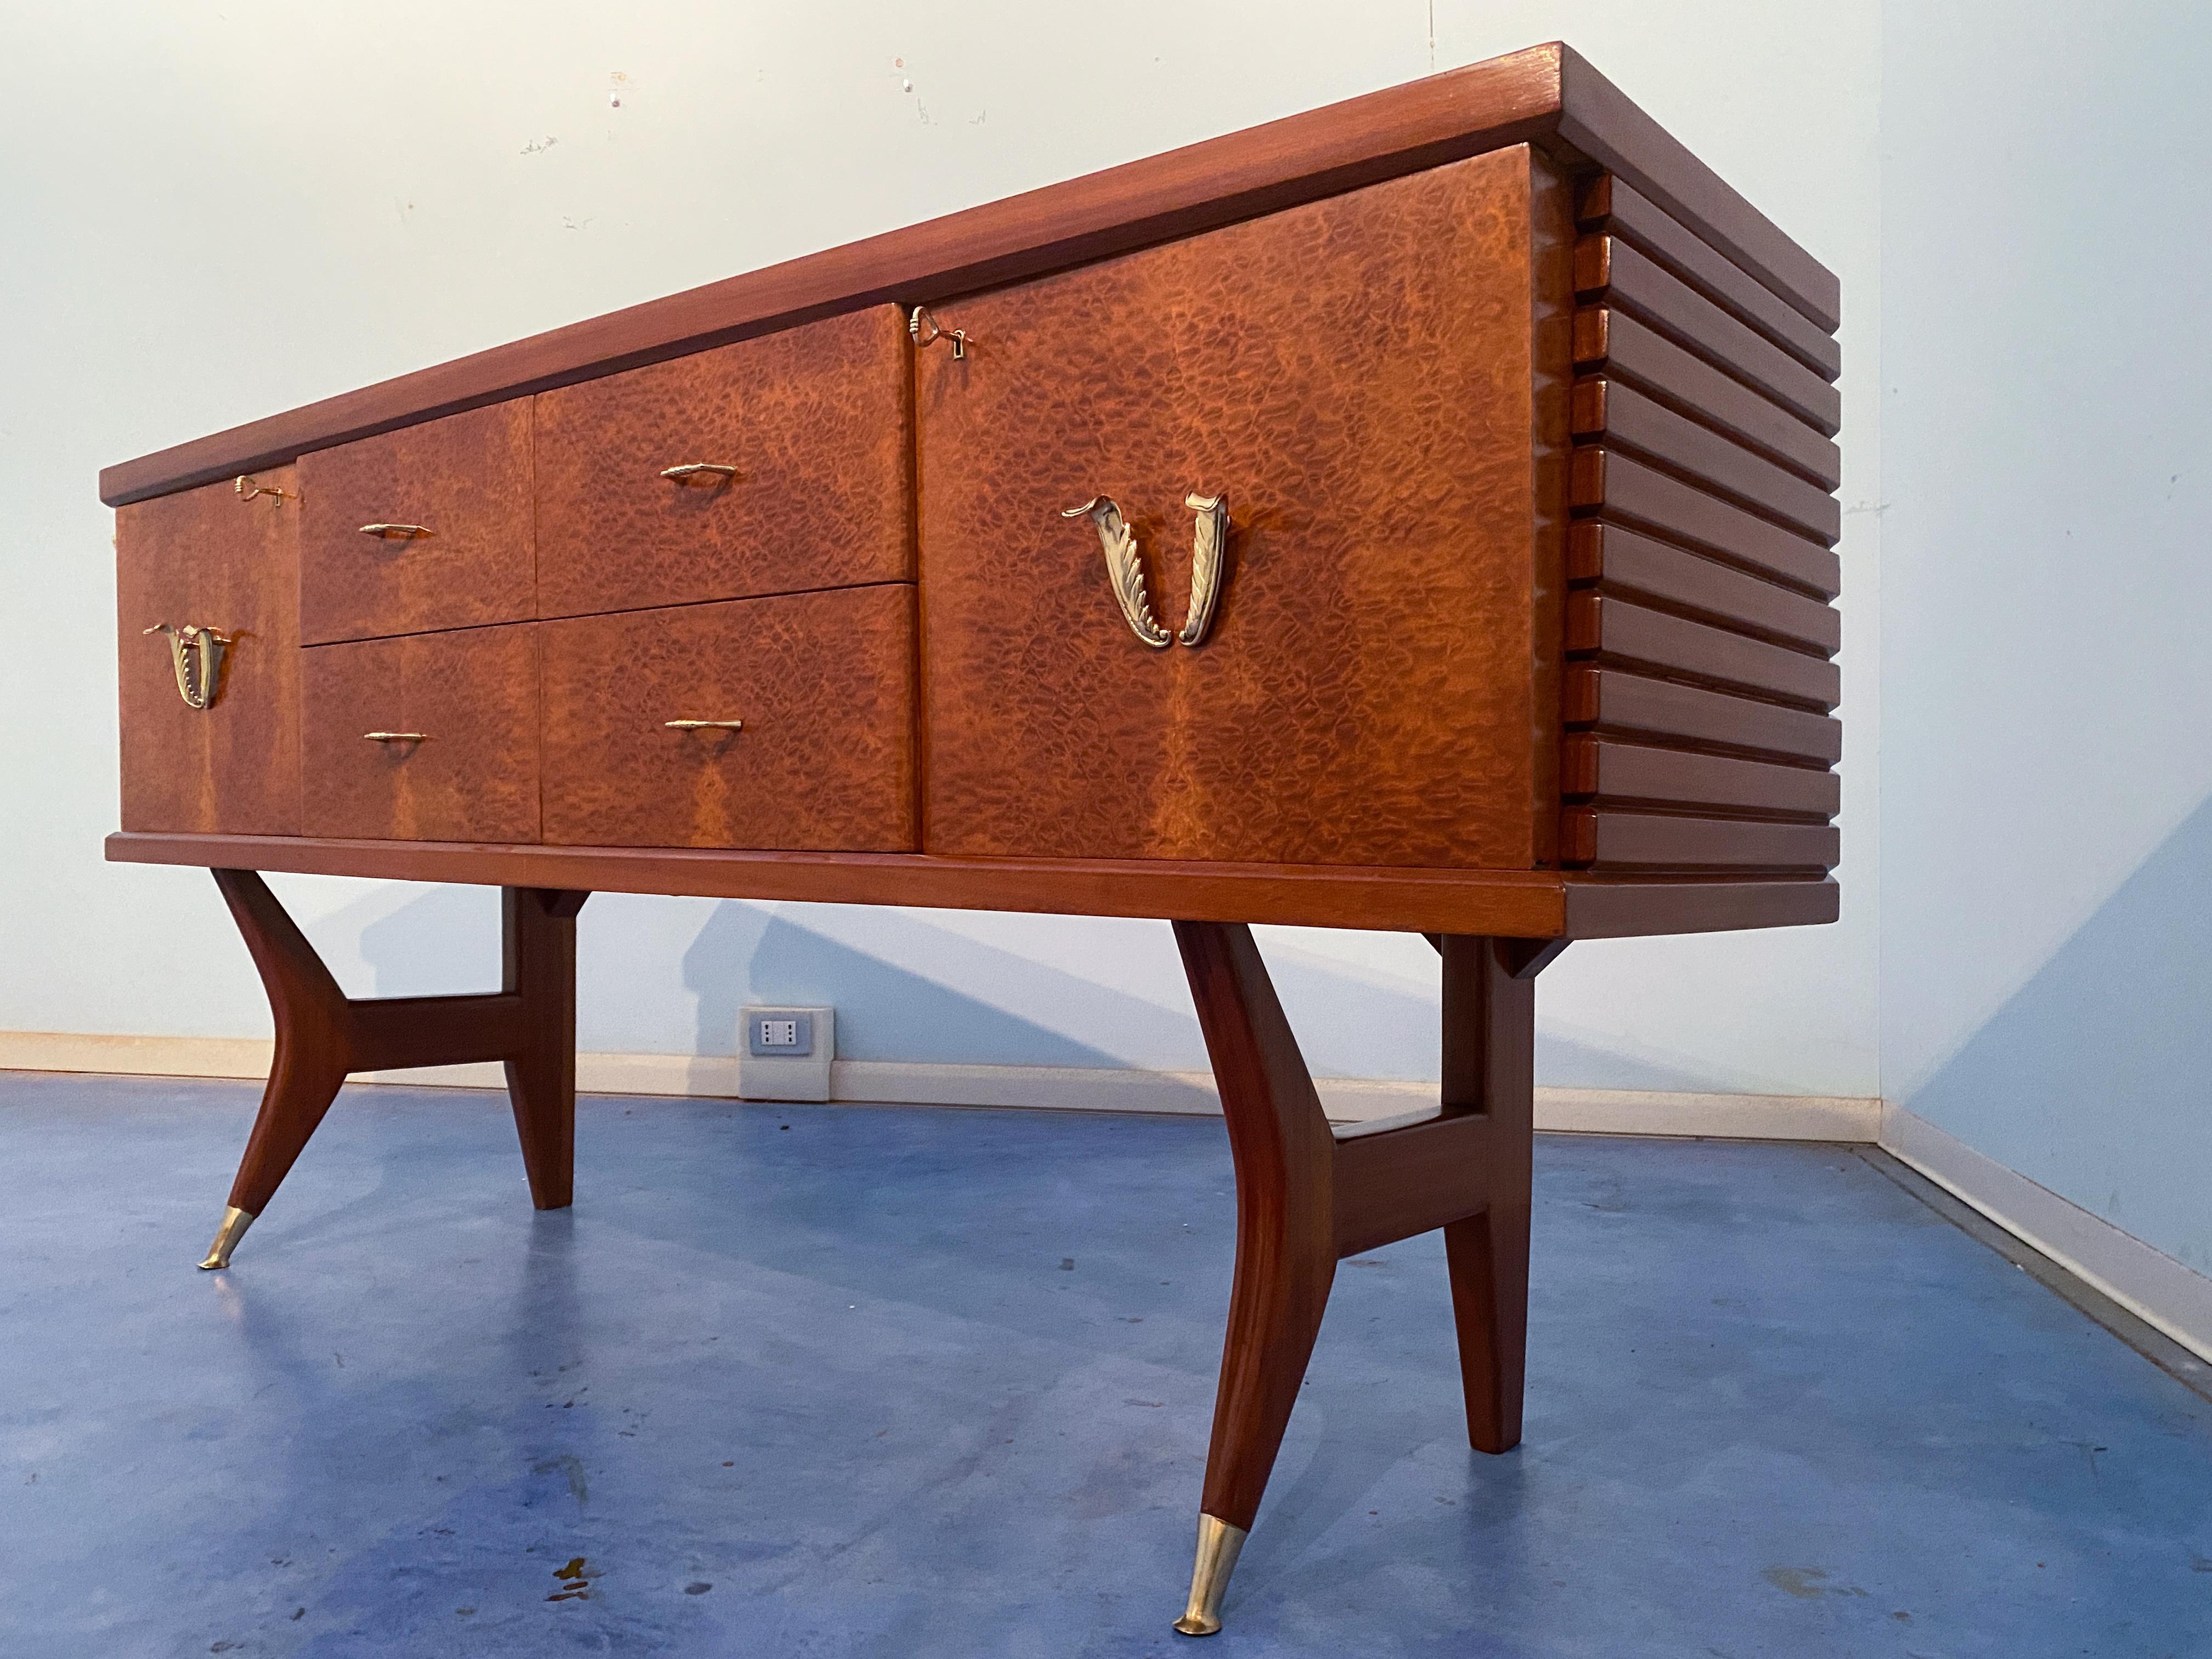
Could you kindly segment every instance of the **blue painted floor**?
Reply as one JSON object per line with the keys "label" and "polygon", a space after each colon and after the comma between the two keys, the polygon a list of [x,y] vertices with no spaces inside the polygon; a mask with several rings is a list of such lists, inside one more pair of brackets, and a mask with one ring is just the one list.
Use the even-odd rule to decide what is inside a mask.
{"label": "blue painted floor", "polygon": [[1290,1441],[1209,1647],[1177,1638],[1231,1257],[1233,1208],[1224,1132],[1209,1119],[588,1099],[580,1109],[576,1208],[533,1215],[501,1097],[458,1091],[349,1090],[228,1273],[197,1273],[258,1093],[237,1085],[0,1074],[0,1653],[59,1659],[180,1656],[2022,1656],[2212,1654],[2212,1408],[1848,1152],[1810,1147],[1562,1138],[1540,1141],[1528,1437],[1516,1454],[1487,1459],[1465,1446],[1439,1241],[1419,1238],[1346,1265]]}

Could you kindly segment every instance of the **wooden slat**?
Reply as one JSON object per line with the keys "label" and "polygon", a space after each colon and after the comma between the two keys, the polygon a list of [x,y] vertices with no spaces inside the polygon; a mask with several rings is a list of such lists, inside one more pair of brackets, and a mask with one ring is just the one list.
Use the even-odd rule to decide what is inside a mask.
{"label": "wooden slat", "polygon": [[1602,306],[1577,310],[1573,324],[1573,355],[1576,369],[1585,374],[1607,373],[1626,378],[1661,399],[1830,489],[1841,482],[1841,451],[1832,440],[1632,317]]}
{"label": "wooden slat", "polygon": [[1603,235],[1582,238],[1574,255],[1577,298],[1589,303],[1602,301],[1633,313],[1692,352],[1832,436],[1840,427],[1841,403],[1838,388],[1630,245]]}
{"label": "wooden slat", "polygon": [[1570,872],[1566,886],[1566,936],[1577,939],[1618,938],[1673,933],[1810,925],[1834,922],[1839,915],[1839,890],[1833,878],[1626,878]]}
{"label": "wooden slat", "polygon": [[1627,448],[1664,464],[1741,502],[1833,545],[1840,538],[1841,507],[1832,495],[1723,434],[1680,414],[1626,384],[1601,375],[1577,380],[1572,392],[1572,432],[1580,440],[1604,439],[1608,447]]}
{"label": "wooden slat", "polygon": [[1569,726],[1611,733],[1625,733],[1830,765],[1842,758],[1842,726],[1834,718],[1620,670],[1575,664],[1563,677],[1563,721]]}
{"label": "wooden slat", "polygon": [[1840,646],[1841,618],[1835,608],[1759,576],[1619,526],[1586,520],[1573,525],[1569,538],[1568,574],[1571,582],[1599,582],[1607,590],[1643,596],[1728,626],[1832,655]]}
{"label": "wooden slat", "polygon": [[1574,734],[1563,745],[1562,793],[1565,797],[1610,805],[1646,803],[1676,807],[1723,808],[1775,816],[1832,817],[1840,808],[1840,778],[1831,771],[1611,740],[1589,734]]}
{"label": "wooden slat", "polygon": [[1700,549],[1729,562],[1747,566],[1807,590],[1824,599],[1835,598],[1840,587],[1840,561],[1828,548],[1645,465],[1595,446],[1575,450],[1571,468],[1571,504],[1577,514],[1600,514],[1609,521],[1625,522]]}
{"label": "wooden slat", "polygon": [[1831,870],[1840,860],[1840,832],[1832,826],[1576,809],[1563,815],[1562,860],[1595,870],[1731,868]]}
{"label": "wooden slat", "polygon": [[1673,272],[1832,382],[1841,373],[1841,348],[1828,331],[1790,305],[1626,182],[1607,173],[1586,180],[1578,193],[1577,218],[1580,228],[1619,235],[1667,266]]}
{"label": "wooden slat", "polygon": [[1829,710],[1840,700],[1840,669],[1834,662],[1600,593],[1577,592],[1570,595],[1567,611],[1567,647],[1571,655],[1594,654]]}
{"label": "wooden slat", "polygon": [[1722,183],[1680,144],[1570,49],[1559,46],[1562,104],[1558,135],[1601,167],[1626,178],[1745,270],[1826,328],[1833,330],[1840,321],[1840,287],[1835,276]]}

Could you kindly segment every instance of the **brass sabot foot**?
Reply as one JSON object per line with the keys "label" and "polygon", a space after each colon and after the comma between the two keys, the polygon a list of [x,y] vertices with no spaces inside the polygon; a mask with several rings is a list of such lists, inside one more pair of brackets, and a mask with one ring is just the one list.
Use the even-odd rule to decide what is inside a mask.
{"label": "brass sabot foot", "polygon": [[1198,1522],[1197,1547],[1192,1583],[1186,1611],[1173,1625],[1177,1632],[1194,1637],[1209,1636],[1221,1630],[1219,1613],[1222,1599],[1248,1532],[1202,1512]]}
{"label": "brass sabot foot", "polygon": [[228,1266],[234,1248],[255,1218],[255,1214],[234,1206],[227,1207],[207,1256],[198,1266],[204,1270],[222,1269]]}

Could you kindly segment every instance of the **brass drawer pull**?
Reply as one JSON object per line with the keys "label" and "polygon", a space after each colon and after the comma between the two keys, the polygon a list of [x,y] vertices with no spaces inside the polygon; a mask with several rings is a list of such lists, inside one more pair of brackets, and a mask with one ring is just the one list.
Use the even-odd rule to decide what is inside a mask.
{"label": "brass drawer pull", "polygon": [[726,483],[736,477],[738,469],[733,465],[692,461],[663,469],[659,475],[661,478],[681,483],[686,483],[702,479],[714,483]]}
{"label": "brass drawer pull", "polygon": [[219,696],[222,667],[234,637],[211,628],[187,623],[181,628],[162,622],[143,630],[143,635],[167,635],[178,689],[184,702],[192,708],[204,710],[211,707]]}
{"label": "brass drawer pull", "polygon": [[427,740],[427,734],[417,732],[370,732],[363,734],[365,739],[382,743],[417,743]]}
{"label": "brass drawer pull", "polygon": [[1182,630],[1172,635],[1153,616],[1134,533],[1111,497],[1101,495],[1062,513],[1064,518],[1090,517],[1098,533],[1115,598],[1130,629],[1146,646],[1161,650],[1177,641],[1194,647],[1202,643],[1210,629],[1223,591],[1230,521],[1226,493],[1206,495],[1194,492],[1186,495],[1184,506],[1196,513],[1189,608]]}
{"label": "brass drawer pull", "polygon": [[665,728],[676,731],[716,730],[738,731],[743,729],[744,722],[740,720],[717,720],[679,719],[664,722]]}
{"label": "brass drawer pull", "polygon": [[359,533],[381,538],[403,540],[430,538],[434,533],[429,527],[415,524],[376,522],[359,526]]}

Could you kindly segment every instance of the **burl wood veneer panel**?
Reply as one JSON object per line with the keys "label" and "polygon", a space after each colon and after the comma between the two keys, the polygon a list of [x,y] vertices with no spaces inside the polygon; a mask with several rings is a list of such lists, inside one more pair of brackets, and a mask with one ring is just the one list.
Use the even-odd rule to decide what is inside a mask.
{"label": "burl wood veneer panel", "polygon": [[[540,628],[544,655],[544,840],[556,845],[866,851],[909,851],[916,846],[914,760],[914,588],[888,585],[544,623]],[[742,730],[670,730],[670,720],[742,720]]]}
{"label": "burl wood veneer panel", "polygon": [[[319,836],[438,842],[529,842],[539,839],[538,644],[535,625],[518,624],[313,647],[301,651],[303,777],[307,833]],[[421,733],[421,741],[381,742],[365,735],[373,732]]]}
{"label": "burl wood veneer panel", "polygon": [[[912,579],[911,388],[905,320],[896,307],[878,306],[722,348],[544,393],[535,399],[538,615],[556,617]],[[662,477],[665,468],[701,462],[736,468],[728,478],[702,473],[688,483]]]}
{"label": "burl wood veneer panel", "polygon": [[[526,619],[533,615],[534,557],[532,536],[532,408],[526,398],[304,455],[297,466],[303,496],[300,635],[308,645]],[[364,533],[363,526],[422,526],[426,536],[395,537]]]}
{"label": "burl wood veneer panel", "polygon": [[[122,825],[126,830],[259,835],[295,834],[300,829],[297,617],[299,510],[293,469],[260,474],[261,483],[288,493],[242,496],[228,483],[210,485],[121,508],[117,517]],[[167,636],[143,631],[161,623],[210,627],[231,637],[212,707],[193,709],[179,692]]]}
{"label": "burl wood veneer panel", "polygon": [[[917,354],[928,848],[938,853],[1528,868],[1551,857],[1556,830],[1556,693],[1564,482],[1547,447],[1565,438],[1567,385],[1540,372],[1538,331],[1558,325],[1550,356],[1565,370],[1569,206],[1549,165],[1518,146],[936,310],[941,325],[971,336],[964,361],[941,343]],[[1209,640],[1197,648],[1148,649],[1120,617],[1093,526],[1060,514],[1098,493],[1113,496],[1137,529],[1157,616],[1178,629],[1188,605],[1194,492],[1227,492],[1232,517],[1228,576]]]}

